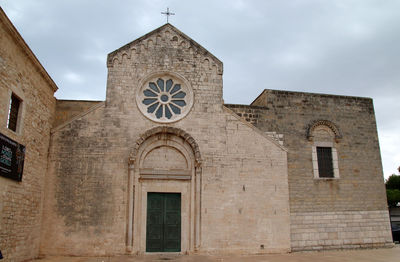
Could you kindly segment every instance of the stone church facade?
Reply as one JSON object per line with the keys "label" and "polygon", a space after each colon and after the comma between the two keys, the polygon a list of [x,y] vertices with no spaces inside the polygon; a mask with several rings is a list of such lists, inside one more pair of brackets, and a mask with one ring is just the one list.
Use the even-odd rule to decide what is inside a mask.
{"label": "stone church facade", "polygon": [[[392,246],[392,243],[372,99],[270,90],[264,90],[251,105],[232,105],[223,103],[223,63],[172,25],[167,24],[109,54],[107,59],[108,75],[106,101],[55,100],[53,94],[58,89],[2,11],[1,54],[1,91],[2,124],[0,133],[26,146],[24,173],[21,183],[0,176],[0,219],[1,233],[0,248],[9,261],[19,261],[40,255],[100,255],[139,254],[155,252],[202,253],[263,253],[340,248]],[[13,93],[20,99],[22,111],[16,131],[10,130],[7,117]]]}

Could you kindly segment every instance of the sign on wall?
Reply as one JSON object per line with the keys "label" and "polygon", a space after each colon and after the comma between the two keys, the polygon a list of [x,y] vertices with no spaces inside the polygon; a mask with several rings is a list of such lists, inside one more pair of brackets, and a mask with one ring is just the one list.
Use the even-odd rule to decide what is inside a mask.
{"label": "sign on wall", "polygon": [[25,152],[25,146],[18,143],[4,135],[0,133],[0,176],[1,176],[13,179],[13,180],[22,181],[23,168],[24,164]]}

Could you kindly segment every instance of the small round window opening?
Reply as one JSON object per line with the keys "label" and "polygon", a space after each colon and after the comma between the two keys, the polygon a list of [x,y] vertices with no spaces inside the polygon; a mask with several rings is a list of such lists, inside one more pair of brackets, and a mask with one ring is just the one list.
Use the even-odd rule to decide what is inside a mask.
{"label": "small round window opening", "polygon": [[192,104],[192,92],[183,82],[173,77],[163,77],[152,78],[144,84],[138,94],[137,99],[138,106],[144,115],[153,120],[159,122],[171,122],[179,120],[188,113]]}

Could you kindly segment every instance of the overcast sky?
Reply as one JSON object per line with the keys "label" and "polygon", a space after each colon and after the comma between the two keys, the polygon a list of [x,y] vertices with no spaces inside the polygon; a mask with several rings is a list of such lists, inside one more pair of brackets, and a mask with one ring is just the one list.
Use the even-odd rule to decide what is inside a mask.
{"label": "overcast sky", "polygon": [[225,0],[153,0],[0,0],[1,6],[20,33],[59,87],[55,97],[62,99],[77,99],[104,100],[106,88],[106,57],[108,53],[164,24],[167,20],[160,13],[168,7],[177,15],[170,17],[170,22],[221,60],[224,64],[224,99],[226,103],[250,104],[265,88],[273,89],[371,97],[374,101],[385,176],[395,173],[400,165],[400,9],[400,0]]}

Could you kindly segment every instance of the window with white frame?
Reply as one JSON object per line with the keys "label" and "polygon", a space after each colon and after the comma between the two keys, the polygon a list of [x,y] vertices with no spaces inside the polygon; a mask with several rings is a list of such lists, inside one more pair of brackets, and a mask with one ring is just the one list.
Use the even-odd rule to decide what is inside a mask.
{"label": "window with white frame", "polygon": [[315,142],[312,148],[312,156],[313,164],[314,178],[339,178],[338,159],[337,155],[337,151],[332,142]]}

